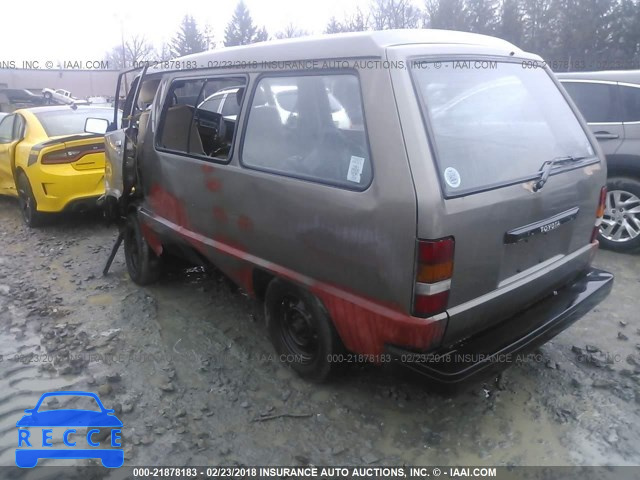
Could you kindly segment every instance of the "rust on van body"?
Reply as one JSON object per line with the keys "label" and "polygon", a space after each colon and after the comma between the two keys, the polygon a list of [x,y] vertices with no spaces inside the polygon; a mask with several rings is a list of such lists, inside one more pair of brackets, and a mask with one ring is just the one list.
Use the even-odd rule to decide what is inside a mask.
{"label": "rust on van body", "polygon": [[[179,234],[184,241],[208,258],[218,258],[217,267],[253,297],[255,293],[253,282],[253,270],[257,268],[306,287],[319,298],[329,314],[346,348],[354,352],[369,355],[383,354],[385,343],[399,344],[420,350],[426,350],[437,346],[444,333],[446,322],[413,317],[403,312],[399,306],[388,305],[328,283],[315,280],[295,271],[250,254],[243,245],[224,235],[217,235],[210,238],[194,231],[182,201],[157,184],[152,187],[148,199],[153,211],[150,215],[151,221],[172,222],[171,229]],[[155,252],[162,251],[162,245],[152,228],[145,227],[143,233]],[[240,215],[237,222],[240,230],[245,232],[253,228],[249,216]],[[214,207],[214,217],[227,219],[226,211],[220,207]],[[233,263],[224,260],[230,257],[238,261]]]}

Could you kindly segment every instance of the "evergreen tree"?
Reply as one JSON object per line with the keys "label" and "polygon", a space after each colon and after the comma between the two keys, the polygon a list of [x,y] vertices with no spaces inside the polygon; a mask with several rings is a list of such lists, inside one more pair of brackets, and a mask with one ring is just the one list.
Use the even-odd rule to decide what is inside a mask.
{"label": "evergreen tree", "polygon": [[538,54],[547,60],[551,60],[552,46],[557,40],[556,35],[557,31],[556,24],[557,13],[553,7],[553,0],[523,0],[522,4],[523,22],[523,44],[520,46],[527,50]]}
{"label": "evergreen tree", "polygon": [[555,59],[559,61],[566,61],[568,66],[561,65],[562,69],[572,69],[574,64],[583,64],[610,59],[612,51],[611,36],[617,2],[613,0],[558,0],[557,27],[557,39],[554,43],[555,49]]}
{"label": "evergreen tree", "polygon": [[612,57],[619,61],[622,68],[640,68],[640,0],[623,0],[616,5],[613,13],[611,29],[616,34],[611,43]]}
{"label": "evergreen tree", "polygon": [[199,30],[193,17],[187,14],[182,20],[180,28],[175,36],[172,40],[170,46],[171,52],[174,57],[178,57],[200,52],[207,50],[208,45],[204,36]]}
{"label": "evergreen tree", "polygon": [[469,31],[482,34],[491,35],[495,35],[499,19],[498,14],[498,5],[497,0],[466,0],[466,7]]}
{"label": "evergreen tree", "polygon": [[445,29],[465,31],[469,31],[466,8],[463,0],[426,0],[425,5],[426,18],[425,19],[425,26],[436,29]]}
{"label": "evergreen tree", "polygon": [[265,26],[264,26],[257,30],[252,43],[256,43],[265,41],[269,40],[269,36]]}
{"label": "evergreen tree", "polygon": [[523,35],[523,26],[522,9],[520,3],[521,0],[504,0],[502,4],[500,19],[496,34],[500,37],[518,46],[522,45]]}
{"label": "evergreen tree", "polygon": [[339,33],[344,31],[342,25],[338,21],[335,16],[332,16],[327,24],[325,28],[324,33],[329,34]]}
{"label": "evergreen tree", "polygon": [[239,0],[233,15],[225,30],[224,46],[231,46],[245,45],[268,40],[268,34],[265,27],[259,29],[254,24],[249,11],[243,0]]}

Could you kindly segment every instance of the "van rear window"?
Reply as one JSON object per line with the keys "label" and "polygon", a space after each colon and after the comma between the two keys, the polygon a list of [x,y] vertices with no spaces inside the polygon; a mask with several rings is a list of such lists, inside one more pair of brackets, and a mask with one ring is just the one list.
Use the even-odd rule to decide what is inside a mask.
{"label": "van rear window", "polygon": [[372,170],[364,122],[358,77],[351,74],[332,74],[328,75],[309,75],[264,77],[259,81],[251,103],[242,150],[242,161],[245,166],[256,169],[355,190],[364,190],[371,182]]}
{"label": "van rear window", "polygon": [[531,178],[539,171],[545,161],[568,156],[593,160],[594,151],[580,123],[557,87],[544,69],[524,69],[521,63],[505,62],[485,62],[474,67],[474,62],[451,61],[434,63],[429,62],[415,63],[412,72],[425,118],[430,126],[434,148],[445,196],[450,197],[473,193]]}

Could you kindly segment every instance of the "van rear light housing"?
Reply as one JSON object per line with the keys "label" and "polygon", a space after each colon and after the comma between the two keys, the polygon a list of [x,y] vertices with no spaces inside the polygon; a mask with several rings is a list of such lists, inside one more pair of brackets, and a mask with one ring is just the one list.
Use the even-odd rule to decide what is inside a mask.
{"label": "van rear light housing", "polygon": [[453,271],[454,250],[455,242],[452,236],[436,240],[417,240],[417,254],[413,306],[413,315],[420,317],[426,317],[445,311],[448,305],[449,293]]}
{"label": "van rear light housing", "polygon": [[606,186],[603,186],[600,191],[599,201],[596,213],[596,219],[594,228],[593,228],[590,240],[590,243],[596,243],[602,221],[606,208],[607,189]]}

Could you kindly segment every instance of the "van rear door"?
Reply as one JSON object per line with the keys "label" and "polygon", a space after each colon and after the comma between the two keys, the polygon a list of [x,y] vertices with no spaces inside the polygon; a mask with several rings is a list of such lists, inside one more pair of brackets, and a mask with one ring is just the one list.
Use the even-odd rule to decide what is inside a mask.
{"label": "van rear door", "polygon": [[[542,68],[525,68],[522,60],[480,56],[452,60],[440,57],[436,60],[426,57],[413,64],[409,75],[427,141],[421,145],[420,132],[405,127],[411,112],[401,113],[405,135],[415,134],[414,141],[407,141],[418,202],[417,238],[434,239],[453,236],[455,241],[454,263],[447,312],[450,318],[443,343],[448,344],[469,336],[517,313],[576,276],[591,261],[591,241],[600,189],[605,183],[605,174],[597,148],[549,72]],[[399,101],[399,108],[410,108],[409,100]],[[538,183],[545,172],[546,182]]]}

